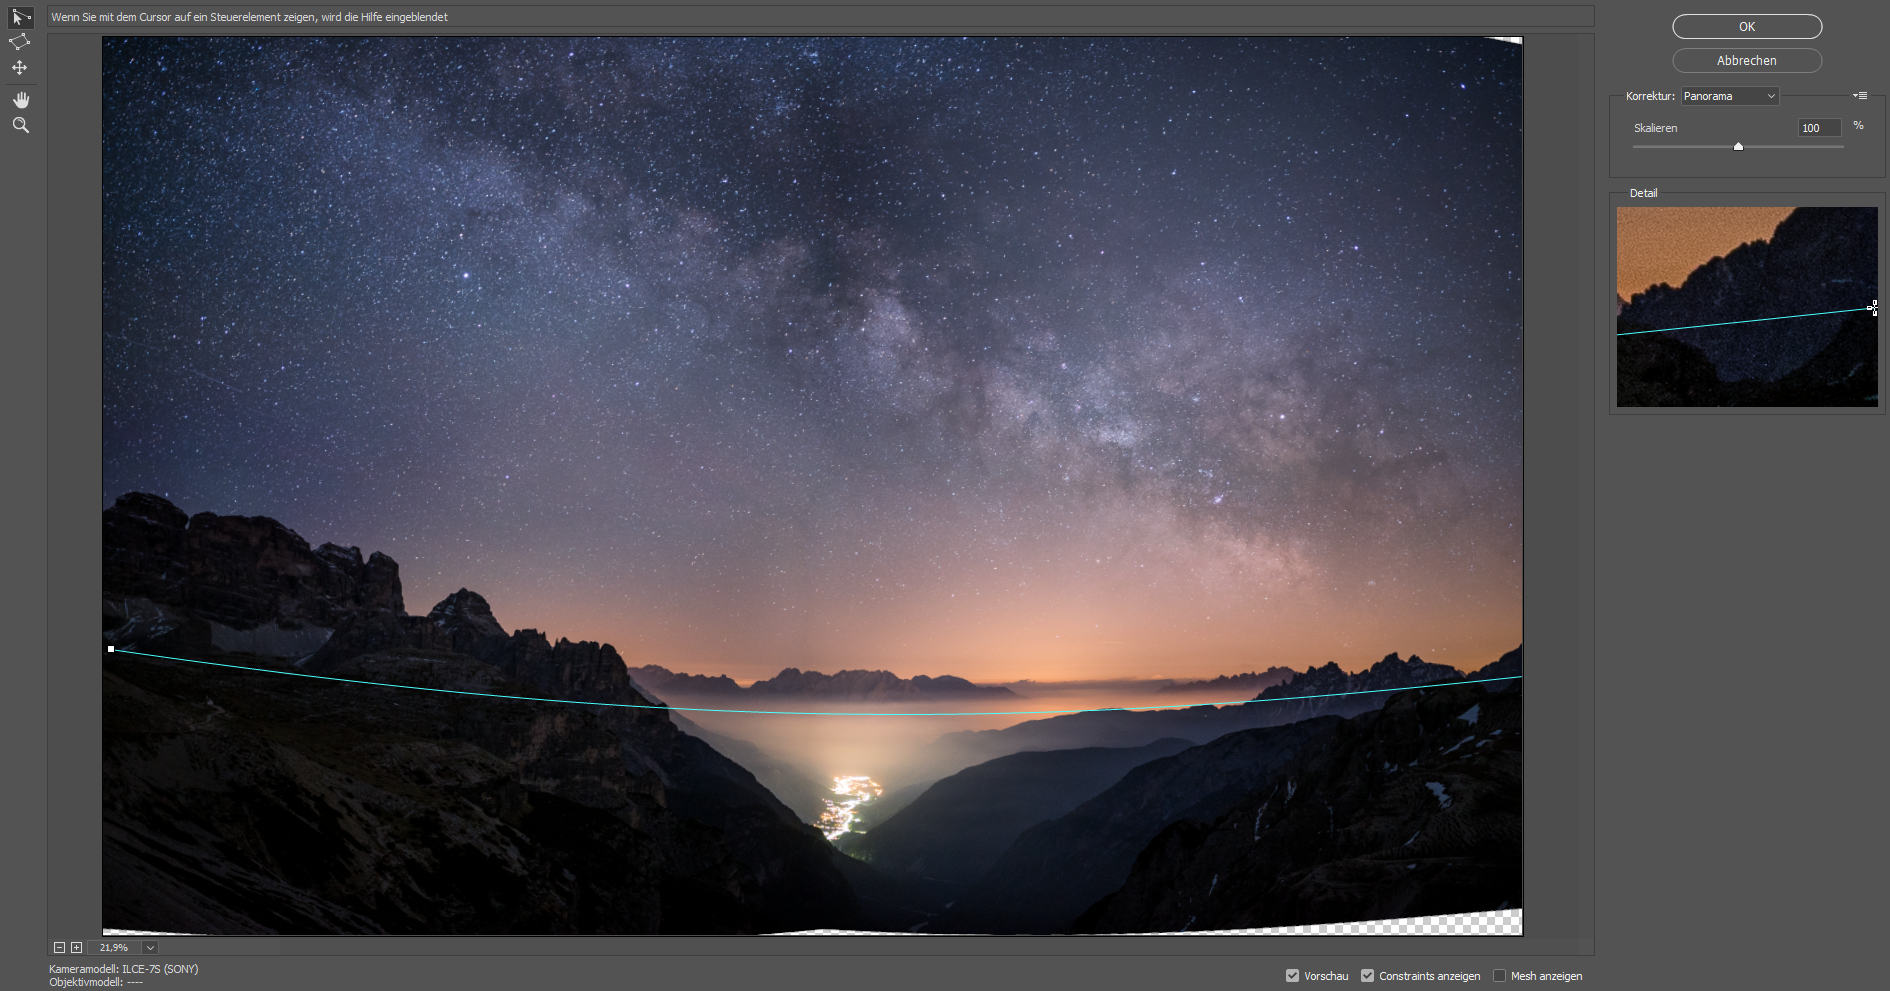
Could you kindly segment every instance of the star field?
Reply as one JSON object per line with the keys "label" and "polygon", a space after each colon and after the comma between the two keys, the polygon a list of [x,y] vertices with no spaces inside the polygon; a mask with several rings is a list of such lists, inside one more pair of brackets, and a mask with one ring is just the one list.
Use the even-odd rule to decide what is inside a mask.
{"label": "star field", "polygon": [[785,667],[867,667],[988,679],[1216,674],[1253,663],[1368,663],[1391,649],[1474,667],[1520,641],[1520,47],[1482,39],[1019,40],[1015,39],[105,39],[104,493],[163,492],[186,510],[273,516],[308,537],[386,551],[400,561],[411,612],[465,585],[486,594],[502,624],[615,643],[631,661],[753,679]]}

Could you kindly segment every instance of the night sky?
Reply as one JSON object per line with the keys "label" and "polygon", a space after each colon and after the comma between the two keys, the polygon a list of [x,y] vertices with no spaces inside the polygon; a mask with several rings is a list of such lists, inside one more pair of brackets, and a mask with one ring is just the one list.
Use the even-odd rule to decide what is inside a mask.
{"label": "night sky", "polygon": [[1473,668],[1521,642],[1520,46],[1483,39],[1025,40],[105,39],[104,505],[131,489],[165,494],[186,510],[273,516],[308,538],[386,551],[399,561],[411,613],[465,585],[487,596],[502,624],[615,643],[632,662],[756,679],[783,668],[871,667],[987,680],[1209,675],[1273,664],[1363,666],[1392,650]]}

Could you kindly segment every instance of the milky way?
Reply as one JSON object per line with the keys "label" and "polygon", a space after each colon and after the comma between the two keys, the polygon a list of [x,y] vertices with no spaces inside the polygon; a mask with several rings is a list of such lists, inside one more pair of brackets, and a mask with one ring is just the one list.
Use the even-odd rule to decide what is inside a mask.
{"label": "milky way", "polygon": [[1210,674],[1254,663],[1369,662],[1394,649],[1473,667],[1521,640],[1520,46],[1482,39],[1025,40],[137,39],[105,39],[104,502],[132,489],[164,493],[186,510],[274,516],[307,537],[387,551],[399,561],[413,612],[464,585],[486,594],[503,624],[616,643],[634,662],[760,678],[786,665],[876,667],[983,678]]}

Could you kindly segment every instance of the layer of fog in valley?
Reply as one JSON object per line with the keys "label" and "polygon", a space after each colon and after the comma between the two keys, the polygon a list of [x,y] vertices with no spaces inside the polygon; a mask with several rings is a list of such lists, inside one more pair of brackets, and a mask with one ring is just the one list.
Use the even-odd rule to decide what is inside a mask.
{"label": "layer of fog in valley", "polygon": [[922,703],[846,702],[787,700],[767,704],[767,710],[823,714],[787,715],[693,711],[737,708],[753,700],[731,705],[728,698],[665,696],[662,701],[680,710],[685,719],[716,734],[747,742],[818,782],[856,775],[869,776],[891,792],[947,775],[988,758],[940,744],[940,738],[956,732],[1000,729],[1062,712],[1117,707],[1180,706],[1184,702],[1155,692],[1164,681],[1122,682],[1034,683],[1008,685],[1020,698],[959,700]]}

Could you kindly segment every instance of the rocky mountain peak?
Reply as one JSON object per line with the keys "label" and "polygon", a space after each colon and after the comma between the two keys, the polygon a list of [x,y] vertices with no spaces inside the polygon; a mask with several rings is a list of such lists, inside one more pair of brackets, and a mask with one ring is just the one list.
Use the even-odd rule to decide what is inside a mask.
{"label": "rocky mountain peak", "polygon": [[435,605],[426,618],[436,627],[447,630],[465,630],[483,636],[498,636],[503,637],[508,635],[495,618],[488,602],[478,593],[462,588]]}
{"label": "rocky mountain peak", "polygon": [[1464,677],[1456,667],[1425,662],[1415,653],[1407,660],[1402,660],[1393,652],[1354,679],[1363,682],[1363,687],[1401,687],[1441,680],[1458,679]]}
{"label": "rocky mountain peak", "polygon": [[1333,662],[1297,675],[1288,681],[1268,688],[1256,696],[1256,700],[1279,699],[1300,699],[1354,692],[1364,692],[1413,687],[1429,683],[1462,679],[1465,675],[1455,667],[1427,662],[1415,654],[1405,661],[1394,651],[1362,672],[1348,674]]}
{"label": "rocky mountain peak", "polygon": [[315,550],[301,536],[270,517],[223,516],[206,512],[189,517],[161,496],[133,492],[121,497],[104,514],[104,590],[108,596],[143,599],[239,631],[273,623],[285,629],[313,626],[331,629],[360,611],[401,610],[402,599],[397,562],[378,552],[363,562],[358,548],[326,544]]}
{"label": "rocky mountain peak", "polygon": [[131,492],[119,497],[109,513],[121,519],[137,520],[156,526],[174,530],[182,530],[188,523],[189,517],[167,499],[147,493]]}

